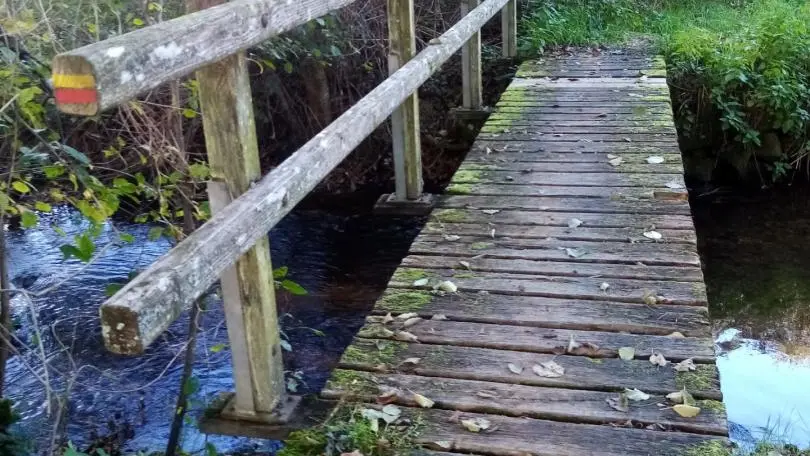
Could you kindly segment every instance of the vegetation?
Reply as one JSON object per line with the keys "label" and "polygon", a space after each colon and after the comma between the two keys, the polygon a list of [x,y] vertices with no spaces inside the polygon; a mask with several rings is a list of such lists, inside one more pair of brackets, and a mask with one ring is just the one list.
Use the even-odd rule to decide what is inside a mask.
{"label": "vegetation", "polygon": [[[781,445],[769,443],[761,443],[752,451],[747,456],[771,456],[775,455],[784,456],[810,456],[810,450],[802,450],[792,445]],[[739,454],[734,449],[717,441],[713,441],[708,443],[688,448],[683,454],[683,456],[734,456]]]}
{"label": "vegetation", "polygon": [[675,106],[676,117],[685,148],[688,170],[707,179],[713,177],[713,171],[733,170],[737,176],[747,177],[751,173],[766,183],[786,177],[791,168],[807,163],[810,101],[810,61],[806,57],[810,48],[810,5],[800,0],[717,0],[657,1],[623,0],[593,2],[585,0],[560,0],[536,6],[530,10],[522,37],[524,50],[532,52],[554,45],[588,45],[625,43],[641,37],[649,38],[666,57]]}

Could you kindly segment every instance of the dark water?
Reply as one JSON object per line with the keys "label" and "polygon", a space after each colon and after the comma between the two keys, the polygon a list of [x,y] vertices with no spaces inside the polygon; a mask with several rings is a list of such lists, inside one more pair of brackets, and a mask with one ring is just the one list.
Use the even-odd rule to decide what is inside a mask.
{"label": "dark water", "polygon": [[[20,338],[29,343],[36,341],[31,317],[36,317],[51,368],[48,373],[57,390],[71,386],[68,435],[80,447],[96,437],[117,433],[129,450],[162,450],[167,438],[182,369],[182,351],[188,319],[182,318],[143,356],[128,358],[108,354],[101,345],[98,308],[105,298],[103,291],[108,284],[125,280],[130,271],[145,268],[170,247],[168,240],[147,241],[147,227],[119,224],[106,226],[98,245],[115,238],[114,229],[136,235],[134,244],[109,248],[103,257],[88,267],[76,261],[63,261],[59,246],[67,242],[48,225],[57,225],[71,235],[86,228],[80,216],[64,209],[43,220],[37,229],[9,232],[9,263],[14,284],[39,293],[66,278],[71,278],[49,294],[34,299],[35,311],[18,304],[13,311]],[[296,210],[270,232],[274,266],[288,265],[291,278],[311,292],[307,297],[278,296],[283,328],[294,349],[285,355],[285,368],[303,379],[299,392],[318,391],[326,381],[328,373],[359,326],[420,228],[423,220]],[[217,345],[228,343],[220,302],[212,297],[202,319],[204,329],[199,341],[195,375],[200,386],[193,405],[198,414],[217,392],[233,390],[229,350],[217,350]],[[35,353],[10,360],[9,390],[24,418],[20,428],[45,448],[51,431],[46,419],[47,401],[42,382],[43,368]],[[218,437],[210,438],[220,450],[269,450],[275,443]],[[183,443],[187,450],[200,449],[206,441],[192,426],[188,426]]]}
{"label": "dark water", "polygon": [[718,365],[733,438],[745,446],[761,439],[810,447],[810,307],[810,190],[802,186],[766,192],[731,192],[717,191],[703,196],[693,195],[692,201],[712,316],[715,324],[719,352]]}

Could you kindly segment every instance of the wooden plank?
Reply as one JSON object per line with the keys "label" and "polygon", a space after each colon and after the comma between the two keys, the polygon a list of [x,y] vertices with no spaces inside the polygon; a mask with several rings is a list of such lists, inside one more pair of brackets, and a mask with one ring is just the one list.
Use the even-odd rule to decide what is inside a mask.
{"label": "wooden plank", "polygon": [[[634,228],[603,228],[584,225],[575,228],[555,226],[531,226],[507,225],[497,225],[496,235],[516,239],[541,239],[552,238],[564,241],[624,242],[629,242],[639,237],[639,230]],[[487,224],[483,225],[459,223],[441,223],[429,222],[423,229],[424,234],[451,235],[490,236],[492,227]],[[656,242],[671,243],[696,244],[696,235],[693,231],[681,230],[657,229],[662,235],[662,239]]]}
{"label": "wooden plank", "polygon": [[479,136],[483,139],[494,138],[499,138],[502,140],[518,140],[533,139],[544,143],[563,142],[609,142],[632,143],[665,143],[673,139],[671,135],[667,134],[628,134],[608,133],[604,134],[587,132],[566,134],[559,133],[547,134],[529,127],[514,126],[505,128],[497,127],[482,129]]}
{"label": "wooden plank", "polygon": [[517,0],[510,0],[506,5],[502,11],[502,20],[501,24],[502,30],[502,56],[505,58],[512,58],[517,56]]}
{"label": "wooden plank", "polygon": [[619,114],[636,119],[651,116],[655,116],[660,119],[672,116],[672,112],[671,107],[667,105],[659,107],[641,105],[639,106],[629,106],[620,105],[613,107],[598,107],[580,106],[572,107],[558,106],[560,107],[546,106],[535,107],[529,106],[505,106],[496,108],[495,112],[508,113],[520,113],[526,116],[558,115],[559,114],[580,115],[584,114],[599,115],[614,115]]}
{"label": "wooden plank", "polygon": [[[235,401],[235,413],[248,416],[272,412],[286,393],[271,258],[268,238],[264,236],[236,262],[235,266],[224,274],[221,283],[228,322],[229,339],[233,345],[246,351],[234,357],[234,373],[238,389]],[[199,70],[196,75],[199,86],[199,99],[202,112],[207,155],[213,181],[222,183],[227,197],[211,194],[214,212],[222,212],[226,204],[249,189],[253,181],[261,176],[261,171],[253,110],[253,103],[245,53],[239,53]],[[129,350],[112,349],[118,353]],[[250,384],[250,392],[245,389]]]}
{"label": "wooden plank", "polygon": [[482,184],[450,184],[446,190],[446,194],[457,195],[477,195],[529,197],[534,196],[557,197],[600,198],[607,198],[615,200],[651,200],[684,201],[688,200],[688,192],[684,189],[677,190],[666,188],[624,187],[587,187],[565,186],[518,186],[499,183],[486,183]]}
{"label": "wooden plank", "polygon": [[[417,337],[420,343],[424,343],[445,346],[449,345],[519,351],[534,353],[581,355],[593,358],[617,358],[619,349],[623,347],[634,347],[637,360],[648,360],[653,353],[660,353],[673,362],[691,359],[699,363],[714,363],[714,345],[711,339],[684,338],[652,335],[629,334],[520,326],[498,325],[473,322],[465,322],[422,320],[403,329]],[[357,332],[360,338],[396,340],[392,331],[400,327],[402,320],[396,320],[391,324],[384,325],[379,321],[384,317],[369,317],[369,321]],[[580,344],[589,344],[572,352],[566,351],[572,342]]]}
{"label": "wooden plank", "polygon": [[416,440],[432,449],[439,449],[448,443],[453,450],[461,453],[478,452],[492,456],[549,455],[581,456],[586,455],[613,456],[681,456],[689,449],[713,440],[728,444],[728,440],[721,437],[678,432],[666,432],[586,424],[579,424],[531,419],[467,413],[462,414],[461,419],[483,418],[488,420],[496,430],[490,433],[473,433],[465,431],[458,422],[452,419],[453,412],[436,410],[412,411],[422,417],[426,430]]}
{"label": "wooden plank", "polygon": [[440,236],[422,233],[416,239],[411,247],[411,252],[431,254],[431,249],[436,254],[462,256],[474,256],[483,254],[490,258],[511,258],[578,262],[628,264],[642,263],[646,265],[675,266],[700,266],[700,259],[694,246],[685,244],[606,242],[578,241],[564,241],[557,239],[513,239],[497,236],[496,225],[496,237],[461,235],[456,241],[449,241]]}
{"label": "wooden plank", "polygon": [[[676,372],[670,367],[659,367],[646,360],[634,360],[626,361],[616,358],[604,358],[596,362],[584,356],[552,355],[505,350],[386,341],[358,338],[345,352],[339,363],[339,368],[386,372],[391,371],[409,358],[420,358],[420,362],[413,366],[407,366],[408,372],[424,376],[496,382],[502,383],[606,391],[622,391],[626,388],[636,388],[651,394],[667,394],[682,389],[683,373],[676,380]],[[690,391],[696,398],[721,400],[717,368],[713,365],[698,365],[698,374],[690,372],[690,378],[699,375],[702,381],[690,383],[694,386]],[[532,365],[553,361],[564,368],[564,375],[556,378],[540,377],[532,371]],[[510,363],[524,367],[522,373],[516,374],[507,369]]]}
{"label": "wooden plank", "polygon": [[465,208],[487,210],[516,210],[544,212],[548,211],[561,212],[628,214],[669,214],[690,215],[690,209],[687,201],[660,201],[648,199],[630,199],[626,197],[620,200],[605,198],[577,198],[530,196],[502,196],[498,197],[469,195],[444,195],[438,202],[437,207],[444,208]]}
{"label": "wooden plank", "polygon": [[691,217],[676,215],[661,216],[657,215],[595,214],[580,213],[550,212],[540,214],[506,210],[490,215],[484,213],[479,210],[455,209],[440,209],[433,211],[431,216],[435,221],[445,223],[463,223],[483,225],[490,223],[498,225],[503,224],[537,226],[560,226],[567,227],[573,217],[583,222],[584,226],[592,227],[619,228],[634,227],[640,230],[654,225],[657,229],[676,229],[695,230]]}
{"label": "wooden plank", "polygon": [[[480,277],[460,273],[452,277],[452,282],[459,290],[471,292],[484,292],[510,295],[533,296],[565,299],[590,300],[605,300],[645,304],[649,296],[655,296],[656,305],[669,304],[703,306],[707,305],[705,285],[695,282],[651,282],[646,280],[590,278],[581,277],[541,276],[505,278],[484,276]],[[388,287],[419,290],[425,290],[425,287],[413,287],[413,280],[399,280],[395,274]],[[603,292],[600,288],[605,281],[611,286]],[[439,279],[428,284],[430,288],[438,285]]]}
{"label": "wooden plank", "polygon": [[[555,163],[576,164],[580,163],[589,164],[595,163],[604,164],[611,160],[607,155],[616,155],[599,152],[595,153],[589,152],[582,153],[538,152],[532,153],[510,152],[508,148],[504,151],[496,151],[491,148],[487,151],[487,147],[477,147],[469,152],[465,160],[465,165],[472,167],[479,163],[492,163],[496,164],[503,163]],[[649,155],[638,154],[622,155],[622,164],[646,164]],[[682,163],[681,155],[669,153],[657,154],[662,157],[666,163]]]}
{"label": "wooden plank", "polygon": [[[479,109],[483,104],[483,94],[481,60],[481,33],[475,33],[465,44],[462,48],[462,89],[463,107],[467,109]],[[460,2],[461,14],[462,17],[466,15],[480,4],[480,0],[463,0]]]}
{"label": "wooden plank", "polygon": [[500,10],[508,0],[486,0],[483,4],[457,23],[396,73],[376,87],[365,97],[219,213],[122,288],[101,306],[102,333],[107,347],[115,347],[123,354],[139,354],[163,332],[180,313],[206,290],[221,274],[258,241],[301,200],[358,145],[391,115],[401,103],[424,83],[441,64],[449,59],[469,37]]}
{"label": "wooden plank", "polygon": [[628,100],[600,101],[594,101],[589,99],[577,100],[551,99],[530,99],[526,100],[502,99],[494,106],[497,108],[505,107],[517,108],[521,107],[542,108],[578,108],[585,107],[604,108],[606,112],[610,112],[616,109],[629,108],[633,110],[637,110],[641,108],[652,110],[660,110],[664,111],[671,110],[671,102],[663,100],[643,100],[636,98],[632,98]]}
{"label": "wooden plank", "polygon": [[508,152],[532,154],[533,153],[571,153],[575,154],[592,153],[608,153],[616,155],[633,154],[646,154],[645,158],[650,155],[660,155],[666,153],[681,153],[676,142],[645,143],[585,142],[561,142],[545,143],[534,140],[526,139],[518,140],[501,137],[479,138],[473,146],[473,150],[489,147],[494,153]]}
{"label": "wooden plank", "polygon": [[505,128],[518,129],[526,129],[530,128],[534,133],[542,133],[547,135],[560,134],[576,134],[580,133],[597,134],[622,134],[626,135],[639,134],[661,134],[676,135],[675,127],[655,126],[652,124],[648,126],[602,126],[592,123],[588,126],[585,121],[578,127],[563,126],[559,125],[555,122],[527,120],[506,120],[495,119],[487,121],[486,129],[493,131],[501,131]]}
{"label": "wooden plank", "polygon": [[486,293],[459,293],[442,295],[398,289],[392,289],[385,292],[375,307],[375,313],[386,313],[417,312],[424,318],[430,318],[436,314],[441,314],[454,321],[474,321],[488,323],[588,330],[621,331],[632,333],[666,335],[677,331],[689,336],[711,337],[707,308],[670,305],[653,307],[641,304],[538,297],[497,295]]}
{"label": "wooden plank", "polygon": [[453,176],[452,183],[499,183],[515,185],[541,185],[552,186],[556,185],[573,186],[637,187],[659,188],[671,185],[686,186],[683,182],[683,175],[679,173],[660,173],[656,174],[624,173],[607,174],[603,173],[580,173],[579,174],[546,172],[518,173],[499,171],[486,171],[482,171],[459,173]]}
{"label": "wooden plank", "polygon": [[661,409],[651,404],[669,402],[662,396],[653,396],[650,400],[629,408],[628,412],[620,412],[610,407],[607,401],[618,396],[614,393],[497,383],[471,380],[441,379],[405,374],[374,374],[356,371],[336,370],[337,376],[356,379],[355,383],[328,382],[322,393],[325,398],[373,402],[378,394],[389,393],[396,404],[412,407],[418,407],[410,391],[416,392],[435,401],[434,408],[540,419],[578,423],[604,424],[631,421],[644,425],[659,424],[665,428],[706,434],[727,435],[727,421],[723,412],[707,409],[693,419],[682,418],[668,408]]}
{"label": "wooden plank", "polygon": [[230,2],[171,20],[162,22],[58,55],[53,60],[54,80],[59,79],[59,75],[83,76],[92,77],[94,84],[93,91],[97,101],[91,107],[76,109],[76,104],[56,102],[59,109],[66,113],[89,116],[128,101],[167,82],[181,78],[200,68],[255,45],[317,17],[351,4],[355,0],[302,0],[294,2],[279,2],[275,0],[243,0]]}
{"label": "wooden plank", "polygon": [[[421,196],[423,189],[421,154],[421,146],[418,93],[413,93],[391,114],[392,132],[392,144],[395,174],[395,196],[398,201],[418,200]],[[413,0],[388,0],[389,53],[388,57],[389,75],[393,74],[414,57],[417,51]]]}
{"label": "wooden plank", "polygon": [[[404,258],[401,266],[418,269],[457,269],[463,274],[500,273],[533,274],[552,276],[571,276],[600,277],[604,279],[623,278],[646,280],[661,280],[702,281],[703,277],[700,269],[692,267],[682,267],[625,265],[560,262],[544,260],[504,259],[493,258],[463,259],[456,257],[448,257],[424,255],[412,255]],[[459,261],[464,261],[470,265],[469,272],[467,267],[460,264]]]}
{"label": "wooden plank", "polygon": [[625,162],[623,156],[620,166],[612,166],[606,156],[603,161],[584,164],[573,164],[567,163],[559,165],[545,163],[538,165],[523,164],[515,165],[495,162],[488,165],[484,165],[477,163],[464,163],[458,170],[491,170],[508,171],[520,173],[547,172],[590,173],[654,173],[681,174],[685,171],[680,161],[674,162],[668,162],[664,159],[663,163],[648,163],[649,157],[631,157]]}

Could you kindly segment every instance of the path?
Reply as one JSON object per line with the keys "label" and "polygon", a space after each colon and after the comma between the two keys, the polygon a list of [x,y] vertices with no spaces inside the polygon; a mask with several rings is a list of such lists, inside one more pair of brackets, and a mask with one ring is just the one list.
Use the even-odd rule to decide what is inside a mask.
{"label": "path", "polygon": [[[323,394],[327,398],[351,397],[372,402],[380,394],[394,390],[406,414],[420,414],[425,424],[418,443],[443,454],[532,455],[647,455],[682,454],[687,448],[728,435],[707,313],[706,295],[668,93],[660,61],[643,54],[581,55],[525,64],[501,100],[422,233],[418,237],[353,345],[349,347]],[[688,387],[702,411],[696,418],[682,418],[669,407],[664,396]],[[623,408],[618,392],[632,387],[654,396]],[[485,417],[491,428],[479,433],[468,432],[458,421]],[[672,365],[690,358],[698,365],[695,372],[677,373]],[[436,401],[432,409],[419,409],[412,391]],[[620,347],[634,347],[635,359],[625,361],[616,356]],[[664,368],[649,362],[652,353],[663,355],[671,363]],[[443,281],[447,292],[431,291]],[[411,313],[408,320],[396,316]]]}

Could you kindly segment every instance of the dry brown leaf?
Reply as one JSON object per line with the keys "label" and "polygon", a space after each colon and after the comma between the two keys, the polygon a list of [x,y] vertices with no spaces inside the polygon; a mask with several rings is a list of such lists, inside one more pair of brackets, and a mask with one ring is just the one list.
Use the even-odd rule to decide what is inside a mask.
{"label": "dry brown leaf", "polygon": [[411,392],[414,400],[420,407],[425,408],[432,408],[435,403],[434,401],[419,393]]}
{"label": "dry brown leaf", "polygon": [[431,318],[431,320],[438,321],[443,321],[448,320],[447,316],[443,314],[434,314]]}
{"label": "dry brown leaf", "polygon": [[377,396],[376,401],[379,404],[385,405],[386,404],[390,404],[396,401],[398,392],[394,389],[393,389]]}
{"label": "dry brown leaf", "polygon": [[391,322],[395,320],[394,319],[391,314],[390,312],[384,316],[382,321],[384,325]]}
{"label": "dry brown leaf", "polygon": [[394,334],[394,339],[401,341],[408,342],[418,342],[418,337],[415,335],[409,332],[405,331],[399,331]]}
{"label": "dry brown leaf", "polygon": [[625,388],[624,394],[627,399],[631,401],[644,401],[650,399],[650,395],[642,391],[635,388],[631,389]]}
{"label": "dry brown leaf", "polygon": [[452,235],[444,234],[443,237],[446,241],[454,242],[460,239],[460,236],[456,235]]}
{"label": "dry brown leaf", "polygon": [[453,442],[451,441],[434,441],[433,444],[434,444],[441,449],[446,450],[451,450],[453,447]]}
{"label": "dry brown leaf", "polygon": [[412,285],[416,287],[420,287],[428,285],[429,281],[429,279],[427,278],[422,278],[414,281]]}
{"label": "dry brown leaf", "polygon": [[507,366],[510,371],[515,374],[520,374],[524,371],[522,366],[511,363],[510,362]]}
{"label": "dry brown leaf", "polygon": [[650,356],[649,361],[653,364],[661,367],[665,367],[668,363],[668,362],[662,354],[658,353],[654,353]]}
{"label": "dry brown leaf", "polygon": [[696,370],[696,366],[692,358],[684,360],[676,364],[672,367],[678,372],[687,372]]}
{"label": "dry brown leaf", "polygon": [[635,348],[633,347],[621,347],[618,351],[619,356],[621,359],[626,361],[633,360],[635,356]]}
{"label": "dry brown leaf", "polygon": [[610,398],[606,399],[606,401],[610,407],[618,411],[625,413],[629,411],[629,402],[624,394],[620,394],[617,398]]}
{"label": "dry brown leaf", "polygon": [[496,214],[500,212],[500,210],[496,209],[484,209],[486,210],[482,210],[482,212],[488,215],[492,215]]}
{"label": "dry brown leaf", "polygon": [[402,325],[403,328],[408,328],[422,321],[422,317],[414,317],[407,319]]}
{"label": "dry brown leaf", "polygon": [[470,432],[478,433],[480,431],[489,429],[491,426],[491,422],[484,418],[476,417],[478,418],[462,419],[461,424],[464,428]]}
{"label": "dry brown leaf", "polygon": [[685,338],[685,336],[680,332],[676,331],[672,333],[667,335],[667,337],[676,338]]}
{"label": "dry brown leaf", "polygon": [[437,288],[443,291],[450,293],[455,293],[458,289],[458,287],[452,282],[448,280],[449,281],[444,281],[439,284],[438,284]]}
{"label": "dry brown leaf", "polygon": [[420,361],[421,363],[421,358],[417,357],[412,357],[406,359],[400,363],[400,367],[402,365],[417,365]]}
{"label": "dry brown leaf", "polygon": [[564,368],[555,362],[553,361],[547,361],[533,366],[532,369],[535,374],[541,377],[551,378],[555,378],[562,377],[565,372]]}
{"label": "dry brown leaf", "polygon": [[418,317],[419,315],[418,313],[410,312],[408,313],[404,313],[397,316],[397,319],[406,320],[410,319],[411,318]]}
{"label": "dry brown leaf", "polygon": [[681,404],[673,406],[673,410],[682,417],[689,418],[693,418],[697,416],[701,412],[700,408],[693,406],[684,404]]}

